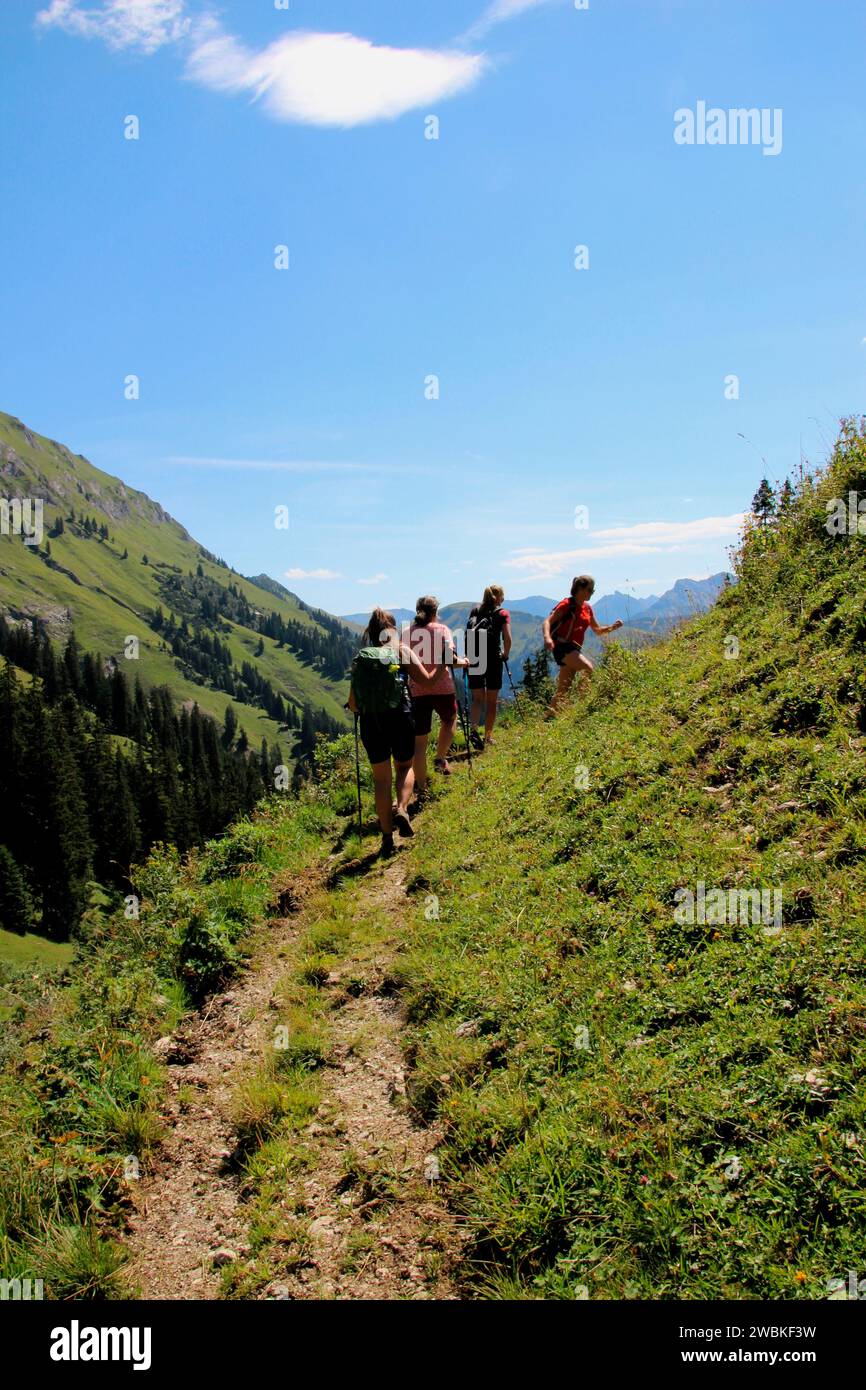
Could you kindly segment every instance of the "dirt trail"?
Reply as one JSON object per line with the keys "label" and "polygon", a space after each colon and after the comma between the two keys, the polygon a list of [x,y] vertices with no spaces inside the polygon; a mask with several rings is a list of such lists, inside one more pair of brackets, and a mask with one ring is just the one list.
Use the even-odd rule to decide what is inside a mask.
{"label": "dirt trail", "polygon": [[[405,850],[388,863],[373,869],[360,886],[362,909],[382,912],[394,923],[363,967],[367,983],[361,995],[346,990],[342,981],[353,978],[353,959],[344,959],[323,986],[332,996],[329,1063],[322,1073],[323,1101],[302,1139],[313,1160],[301,1182],[308,1251],[301,1262],[294,1258],[259,1298],[421,1299],[458,1297],[451,1274],[459,1261],[463,1233],[439,1196],[435,1152],[439,1133],[416,1125],[406,1111],[401,1048],[402,1012],[388,985],[402,924],[407,855]],[[254,938],[251,969],[160,1045],[169,1075],[165,1141],[153,1171],[132,1186],[135,1209],[128,1237],[130,1280],[144,1298],[201,1300],[219,1297],[219,1262],[249,1254],[245,1205],[231,1157],[235,1142],[230,1119],[231,1099],[240,1076],[262,1055],[273,1018],[268,1005],[287,970],[286,948],[303,931],[307,906],[296,917],[269,922]]]}

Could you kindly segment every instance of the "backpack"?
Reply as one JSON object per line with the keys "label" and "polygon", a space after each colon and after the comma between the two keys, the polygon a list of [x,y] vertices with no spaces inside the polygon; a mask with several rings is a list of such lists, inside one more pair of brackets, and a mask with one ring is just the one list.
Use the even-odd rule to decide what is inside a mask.
{"label": "backpack", "polygon": [[497,609],[482,615],[480,606],[472,609],[466,624],[467,632],[471,630],[488,632],[493,640],[493,649],[490,654],[494,656],[499,656],[500,644],[499,639],[501,630],[500,615],[501,610]]}
{"label": "backpack", "polygon": [[392,646],[365,647],[356,656],[351,667],[351,685],[359,713],[377,715],[385,714],[398,709],[405,703],[405,683],[402,678],[397,654]]}
{"label": "backpack", "polygon": [[555,625],[551,620],[550,630],[551,638],[556,641],[556,634],[565,624],[573,619],[576,609],[576,601],[573,596],[568,599],[568,607],[566,613],[557,620]]}

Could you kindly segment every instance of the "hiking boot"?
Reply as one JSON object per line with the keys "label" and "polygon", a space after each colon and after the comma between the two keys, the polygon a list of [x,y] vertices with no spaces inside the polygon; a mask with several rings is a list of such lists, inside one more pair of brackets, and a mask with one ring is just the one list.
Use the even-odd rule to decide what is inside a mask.
{"label": "hiking boot", "polygon": [[474,750],[481,752],[484,748],[484,741],[479,731],[473,728],[470,733],[470,741]]}
{"label": "hiking boot", "polygon": [[383,833],[379,856],[380,858],[384,859],[392,857],[394,853],[394,840],[393,833]]}
{"label": "hiking boot", "polygon": [[394,824],[403,838],[414,837],[414,830],[407,814],[399,810],[393,813]]}
{"label": "hiking boot", "polygon": [[446,759],[437,757],[434,761],[434,768],[445,776],[451,776],[451,769]]}

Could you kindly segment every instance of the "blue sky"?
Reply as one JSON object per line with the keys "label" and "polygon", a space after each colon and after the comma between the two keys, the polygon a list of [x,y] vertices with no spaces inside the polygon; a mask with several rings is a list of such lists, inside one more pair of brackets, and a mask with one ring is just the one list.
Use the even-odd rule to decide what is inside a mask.
{"label": "blue sky", "polygon": [[[840,415],[863,410],[866,367],[865,11],[860,0],[593,0],[581,11],[569,0],[442,0],[433,6],[396,0],[292,0],[288,11],[262,0],[9,0],[0,11],[3,324],[0,406],[159,499],[201,541],[244,573],[270,572],[308,600],[340,613],[381,602],[409,606],[422,591],[462,600],[499,581],[510,597],[565,592],[572,573],[590,569],[602,592],[629,586],[642,595],[723,568],[736,523],[766,466],[773,478],[824,454]],[[769,155],[760,144],[677,144],[675,112],[707,107],[781,110],[782,149]],[[140,377],[140,399],[123,399],[128,374]],[[275,246],[289,246],[289,270],[274,269]],[[589,269],[574,269],[576,245],[589,247]],[[126,116],[139,118],[140,139],[124,139]],[[275,507],[289,507],[289,530],[274,527]],[[424,138],[429,115],[439,118],[439,140]],[[439,399],[425,399],[425,380],[439,377]],[[739,377],[739,399],[726,399],[726,377]]]}

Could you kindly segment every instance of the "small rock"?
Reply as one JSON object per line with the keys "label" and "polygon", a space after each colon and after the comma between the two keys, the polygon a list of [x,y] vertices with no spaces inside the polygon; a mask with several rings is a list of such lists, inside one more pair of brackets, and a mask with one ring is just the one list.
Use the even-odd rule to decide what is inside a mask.
{"label": "small rock", "polygon": [[460,1037],[473,1037],[478,1035],[481,1019],[476,1018],[459,1024],[455,1031],[455,1036]]}
{"label": "small rock", "polygon": [[212,1264],[216,1267],[221,1267],[225,1265],[236,1261],[238,1257],[237,1252],[228,1247],[222,1247],[212,1252],[211,1256]]}

